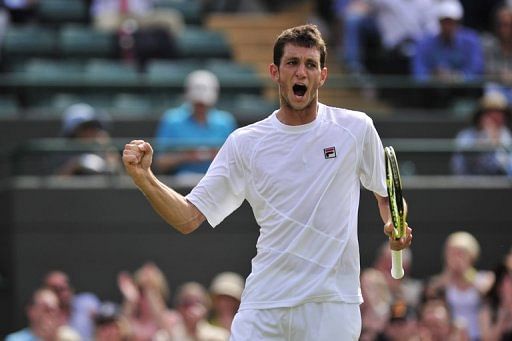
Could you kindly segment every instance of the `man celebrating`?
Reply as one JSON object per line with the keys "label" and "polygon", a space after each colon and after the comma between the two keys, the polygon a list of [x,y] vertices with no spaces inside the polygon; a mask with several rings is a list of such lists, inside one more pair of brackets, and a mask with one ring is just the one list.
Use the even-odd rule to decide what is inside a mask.
{"label": "man celebrating", "polygon": [[[153,152],[151,145],[142,140],[135,140],[126,145],[122,156],[127,172],[163,219],[183,234],[193,232],[205,219],[215,227],[246,200],[250,203],[260,230],[256,255],[252,262],[252,271],[247,279],[239,310],[232,325],[232,340],[358,340],[361,327],[359,305],[362,301],[359,285],[359,250],[357,236],[357,220],[360,190],[360,184],[375,193],[386,234],[390,236],[392,229],[386,190],[383,146],[370,118],[362,113],[327,106],[318,102],[318,90],[327,79],[326,46],[316,25],[305,25],[284,30],[275,42],[273,62],[269,68],[271,78],[279,86],[280,108],[261,121],[237,130],[230,135],[214,160],[206,175],[185,198],[159,181],[150,170]],[[390,239],[390,247],[397,251],[410,245],[412,237],[409,227],[406,237],[398,240]]]}

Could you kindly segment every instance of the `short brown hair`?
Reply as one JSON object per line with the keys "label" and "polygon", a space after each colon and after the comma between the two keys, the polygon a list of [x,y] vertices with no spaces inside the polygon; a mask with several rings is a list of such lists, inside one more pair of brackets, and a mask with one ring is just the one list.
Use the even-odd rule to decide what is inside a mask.
{"label": "short brown hair", "polygon": [[279,67],[284,51],[285,45],[289,43],[295,45],[309,48],[314,47],[318,49],[320,53],[320,65],[322,69],[325,65],[327,53],[326,45],[319,30],[316,25],[310,24],[296,26],[285,30],[279,35],[274,44],[273,55],[273,63]]}

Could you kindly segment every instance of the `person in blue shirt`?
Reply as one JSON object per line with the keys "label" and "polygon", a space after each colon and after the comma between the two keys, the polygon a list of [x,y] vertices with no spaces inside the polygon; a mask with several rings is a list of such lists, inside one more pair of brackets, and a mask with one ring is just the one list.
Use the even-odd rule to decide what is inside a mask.
{"label": "person in blue shirt", "polygon": [[[214,74],[206,70],[196,70],[188,75],[185,84],[185,94],[186,102],[180,106],[166,111],[160,121],[156,133],[158,153],[156,160],[157,172],[177,175],[190,174],[204,174],[208,168],[219,148],[228,136],[237,126],[236,121],[231,113],[215,108],[219,94],[219,81]],[[180,148],[179,152],[169,150],[169,147]]]}
{"label": "person in blue shirt", "polygon": [[440,33],[428,36],[418,42],[417,51],[413,60],[413,75],[416,80],[437,80],[445,82],[454,82],[478,79],[482,75],[484,67],[483,54],[480,38],[476,32],[470,29],[463,27],[459,23],[463,16],[463,9],[460,3],[456,0],[448,0],[440,3],[437,9],[437,13],[440,24]]}

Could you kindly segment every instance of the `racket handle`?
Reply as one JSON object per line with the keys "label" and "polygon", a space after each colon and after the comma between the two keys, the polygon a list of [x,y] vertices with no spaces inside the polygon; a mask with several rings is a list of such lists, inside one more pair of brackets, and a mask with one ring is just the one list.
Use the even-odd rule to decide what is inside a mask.
{"label": "racket handle", "polygon": [[392,259],[391,276],[395,279],[401,279],[404,275],[404,270],[402,264],[402,251],[396,251],[392,250],[391,253]]}

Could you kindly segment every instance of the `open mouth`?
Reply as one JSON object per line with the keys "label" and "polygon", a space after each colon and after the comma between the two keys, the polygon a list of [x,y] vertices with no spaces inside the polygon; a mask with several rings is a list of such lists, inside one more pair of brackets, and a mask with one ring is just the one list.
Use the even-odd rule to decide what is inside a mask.
{"label": "open mouth", "polygon": [[305,94],[307,90],[307,88],[305,85],[301,84],[295,84],[292,89],[295,96],[303,97]]}

